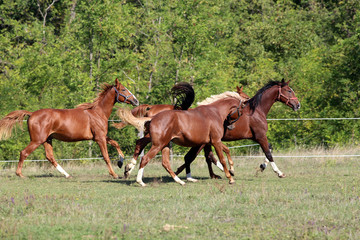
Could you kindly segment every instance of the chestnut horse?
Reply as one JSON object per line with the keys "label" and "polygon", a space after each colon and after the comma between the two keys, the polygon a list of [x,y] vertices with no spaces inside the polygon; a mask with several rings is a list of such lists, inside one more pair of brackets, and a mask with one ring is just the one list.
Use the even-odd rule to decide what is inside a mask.
{"label": "chestnut horse", "polygon": [[52,139],[56,139],[67,142],[87,140],[94,140],[99,146],[111,176],[118,179],[118,175],[113,170],[109,158],[106,144],[108,143],[116,147],[120,155],[123,155],[117,143],[107,136],[108,128],[108,120],[115,102],[131,104],[137,106],[139,102],[133,94],[116,79],[114,85],[105,84],[102,92],[99,93],[97,98],[91,103],[84,103],[79,105],[74,109],[43,109],[33,112],[22,110],[15,111],[10,113],[0,121],[0,139],[6,139],[11,136],[11,132],[16,123],[21,123],[25,116],[30,116],[27,121],[29,134],[31,140],[27,147],[20,152],[20,158],[16,172],[19,177],[24,177],[22,173],[22,167],[25,159],[37,148],[42,144],[45,149],[47,159],[52,163],[55,168],[67,178],[71,176],[55,161],[53,153]]}
{"label": "chestnut horse", "polygon": [[[167,110],[172,110],[175,108],[180,108],[173,105],[168,105],[164,104],[158,105],[151,105],[143,104],[131,110],[132,115],[137,118],[142,117],[146,117],[150,118],[154,116],[160,112]],[[135,167],[138,157],[143,150],[147,144],[151,142],[150,136],[146,134],[146,136],[136,141],[136,145],[134,154],[132,159],[130,163],[126,165],[124,172],[124,179],[128,178],[130,174]],[[139,121],[126,112],[122,109],[119,109],[118,114],[119,118],[125,121],[119,124],[118,123],[113,125],[120,129],[128,124],[130,124],[140,129],[143,120]],[[180,109],[185,110],[191,105],[193,98],[192,93],[189,89],[185,90],[181,90],[174,91],[176,84],[172,90],[175,99],[180,93],[182,96],[182,98],[178,100],[179,105],[184,100],[187,104],[182,103]],[[243,92],[243,87],[237,87],[237,92],[242,99],[246,99],[243,102],[251,98],[247,94]],[[230,165],[232,166],[233,162],[229,153],[229,149],[223,144],[223,149],[227,156]],[[212,155],[211,158],[212,162],[223,171],[223,168],[220,162]],[[209,167],[210,175],[211,176],[221,177],[215,175],[212,171],[212,167]],[[197,181],[188,176],[187,180],[192,181]],[[188,88],[193,88],[189,85],[184,85]],[[118,165],[121,169],[122,162]]]}
{"label": "chestnut horse", "polygon": [[[235,128],[229,129],[225,129],[225,133],[221,141],[234,141],[242,139],[251,139],[259,144],[265,154],[266,158],[264,163],[260,165],[261,172],[266,168],[268,161],[276,174],[281,178],[286,176],[278,168],[273,160],[266,134],[268,127],[266,117],[272,106],[275,102],[279,101],[290,107],[296,112],[300,107],[300,103],[296,97],[294,91],[287,85],[290,83],[283,80],[280,82],[272,81],[267,84],[256,93],[254,97],[247,101],[245,108],[243,110],[243,114],[233,123]],[[179,167],[176,172],[177,176],[186,166],[186,175],[191,177],[190,169],[190,165],[201,149],[201,146],[196,146],[189,151],[185,157],[185,164]],[[205,155],[208,156],[214,155],[211,150],[211,146],[205,146]],[[208,166],[211,168],[209,157],[207,157]],[[230,173],[234,171],[233,166],[230,166]],[[212,168],[208,170],[212,172]]]}
{"label": "chestnut horse", "polygon": [[181,146],[189,147],[200,146],[204,144],[213,144],[230,184],[235,182],[228,170],[222,152],[222,146],[221,139],[224,133],[224,122],[228,115],[236,110],[242,103],[245,99],[241,98],[238,93],[230,92],[211,97],[211,101],[206,101],[205,105],[201,105],[189,111],[173,110],[163,111],[153,117],[147,129],[150,134],[152,145],[149,151],[142,157],[136,181],[142,186],[146,186],[142,180],[144,168],[151,159],[160,151],[162,151],[162,166],[166,169],[176,182],[182,185],[186,184],[177,177],[171,168],[169,160],[169,145],[170,141]]}

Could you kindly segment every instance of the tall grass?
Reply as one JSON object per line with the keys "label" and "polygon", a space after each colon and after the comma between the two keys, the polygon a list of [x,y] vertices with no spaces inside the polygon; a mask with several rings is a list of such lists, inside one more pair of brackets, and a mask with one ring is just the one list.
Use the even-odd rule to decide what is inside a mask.
{"label": "tall grass", "polygon": [[[206,165],[203,159],[197,159],[192,166],[192,175],[201,180],[197,183],[188,183],[183,187],[173,181],[158,161],[151,162],[145,169],[144,181],[149,187],[141,188],[135,182],[135,174],[128,180],[113,180],[108,176],[105,164],[100,162],[85,165],[69,164],[61,164],[74,177],[66,180],[48,164],[39,167],[35,164],[27,164],[23,171],[27,178],[22,180],[14,175],[15,166],[0,171],[0,239],[194,239],[360,239],[360,158],[298,158],[276,158],[277,165],[288,177],[280,180],[269,167],[264,173],[257,173],[256,169],[263,159],[241,158],[235,160],[236,184],[230,186],[223,173],[216,171],[224,179],[216,180],[209,179]],[[326,150],[318,149],[312,152],[274,153],[274,155],[311,155]],[[354,154],[357,149],[335,149],[325,154]],[[173,163],[174,170],[183,160],[175,159]],[[184,178],[183,172],[179,177]]]}

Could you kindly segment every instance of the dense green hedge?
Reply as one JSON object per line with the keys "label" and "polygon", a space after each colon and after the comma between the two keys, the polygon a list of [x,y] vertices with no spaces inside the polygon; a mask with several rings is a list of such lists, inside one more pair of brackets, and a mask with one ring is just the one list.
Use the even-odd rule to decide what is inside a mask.
{"label": "dense green hedge", "polygon": [[[333,1],[311,0],[307,1],[241,0],[208,0],[162,1],[148,0],[97,1],[65,0],[60,1],[46,0],[33,1],[25,0],[5,0],[0,2],[0,81],[1,117],[14,110],[23,109],[33,111],[42,108],[72,108],[80,103],[90,101],[95,97],[98,86],[105,82],[110,83],[117,77],[144,103],[151,104],[170,103],[169,90],[176,82],[184,81],[193,83],[196,93],[196,101],[227,90],[235,90],[236,85],[243,85],[245,91],[251,96],[269,80],[291,79],[291,84],[302,104],[301,110],[295,113],[283,104],[276,103],[270,113],[268,118],[329,117],[359,117],[360,53],[360,4],[358,0]],[[359,121],[341,121],[269,122],[269,139],[276,147],[291,148],[296,145],[301,146],[346,144],[359,142]],[[87,142],[67,144],[55,142],[55,153],[57,158],[99,156],[98,147]],[[27,133],[18,131],[12,139],[0,142],[0,159],[17,159],[20,150],[26,146],[29,137]],[[109,135],[120,142],[127,155],[132,153],[137,131],[128,127],[120,131],[110,128]],[[36,151],[30,158],[44,158],[43,149]]]}

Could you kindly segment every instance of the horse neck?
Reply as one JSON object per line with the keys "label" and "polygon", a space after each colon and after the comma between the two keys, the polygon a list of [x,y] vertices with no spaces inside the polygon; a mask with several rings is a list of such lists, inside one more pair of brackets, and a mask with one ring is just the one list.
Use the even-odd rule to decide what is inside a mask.
{"label": "horse neck", "polygon": [[276,101],[278,96],[278,86],[276,85],[266,90],[263,94],[259,104],[255,111],[259,111],[263,112],[267,117],[267,115],[270,110],[272,106]]}
{"label": "horse neck", "polygon": [[114,97],[115,92],[112,88],[99,102],[98,106],[95,109],[96,112],[106,117],[106,119],[109,119],[110,116],[114,105],[115,103],[114,98],[115,100],[115,95]]}

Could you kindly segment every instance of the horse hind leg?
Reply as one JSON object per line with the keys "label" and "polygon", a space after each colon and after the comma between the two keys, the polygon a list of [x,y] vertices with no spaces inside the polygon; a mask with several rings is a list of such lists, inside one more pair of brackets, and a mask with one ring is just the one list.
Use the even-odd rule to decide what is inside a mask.
{"label": "horse hind leg", "polygon": [[106,136],[102,137],[100,137],[96,139],[95,140],[99,146],[105,162],[108,168],[109,173],[114,179],[118,179],[118,175],[114,172],[113,168],[112,168],[109,156],[106,143]]}
{"label": "horse hind leg", "polygon": [[220,176],[215,174],[213,171],[211,163],[213,163],[222,171],[224,171],[224,169],[220,162],[220,161],[217,160],[214,155],[211,148],[211,145],[206,145],[206,147],[204,149],[205,157],[208,167],[209,174],[211,179],[221,179],[221,177]]}
{"label": "horse hind leg", "polygon": [[161,150],[161,147],[158,147],[153,145],[150,149],[142,158],[140,162],[139,170],[137,175],[136,182],[142,186],[143,187],[144,187],[147,185],[142,181],[144,169],[145,167],[151,159],[155,157],[157,153]]}
{"label": "horse hind leg", "polygon": [[[163,166],[173,178],[175,182],[179,183],[181,185],[185,185],[185,182],[183,181],[172,171],[170,163],[170,150],[168,146],[166,146],[166,147],[162,149],[162,164]],[[186,178],[190,181],[192,181],[188,179],[189,178]],[[191,179],[191,176],[190,177]]]}
{"label": "horse hind leg", "polygon": [[23,164],[25,160],[40,144],[40,143],[35,142],[31,141],[27,147],[23,149],[20,153],[20,157],[16,172],[16,175],[22,178],[24,178],[23,173],[22,175],[22,170]]}
{"label": "horse hind leg", "polygon": [[54,167],[67,178],[70,178],[70,176],[56,161],[53,154],[53,150],[52,141],[50,140],[46,140],[48,141],[43,144],[43,147],[44,145],[47,160],[51,162]]}
{"label": "horse hind leg", "polygon": [[124,179],[126,179],[128,178],[135,167],[137,162],[137,159],[138,157],[146,146],[147,144],[151,142],[151,138],[148,136],[146,136],[142,138],[137,140],[136,143],[135,151],[134,152],[133,157],[130,163],[129,163],[125,166],[124,175]]}

